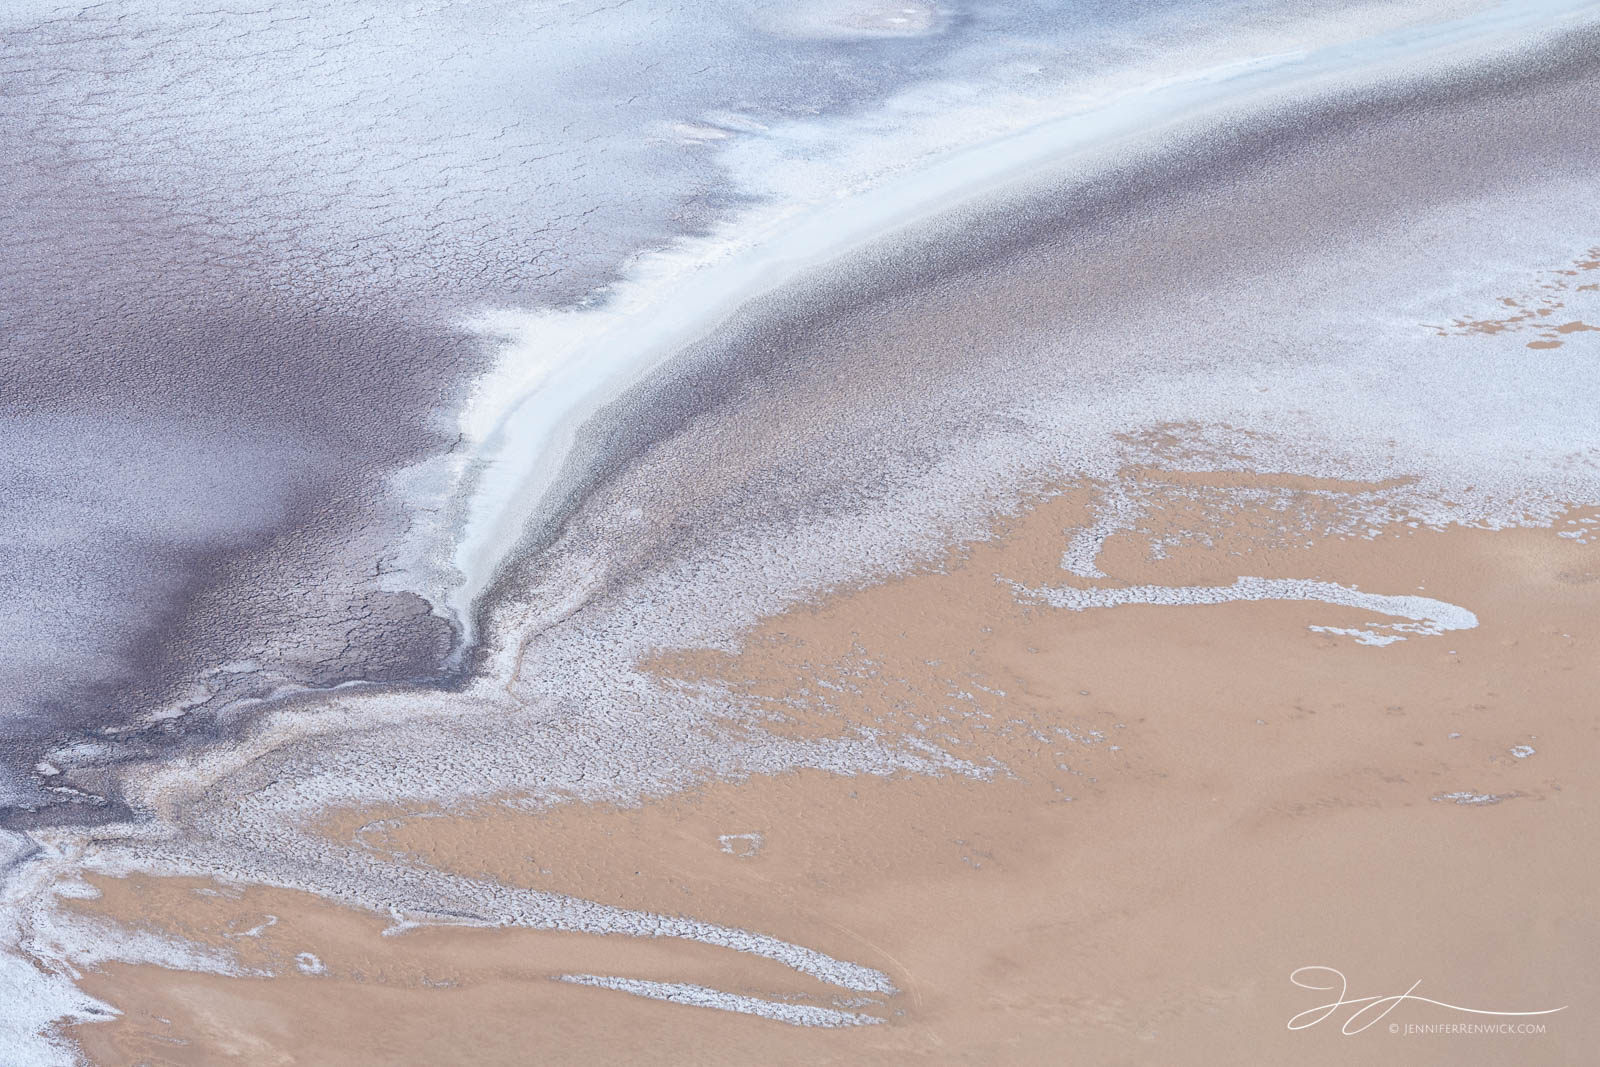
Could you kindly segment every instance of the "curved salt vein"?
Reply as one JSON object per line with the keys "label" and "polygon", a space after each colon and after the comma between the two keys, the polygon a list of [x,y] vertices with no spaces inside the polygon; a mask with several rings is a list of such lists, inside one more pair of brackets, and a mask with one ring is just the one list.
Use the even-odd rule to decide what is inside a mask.
{"label": "curved salt vein", "polygon": [[830,1028],[876,1024],[884,1021],[875,1016],[829,1008],[780,1002],[729,993],[698,985],[585,974],[565,974],[556,977],[558,981],[614,990],[673,1003],[755,1015],[795,1025]]}
{"label": "curved salt vein", "polygon": [[1010,582],[1020,595],[1046,602],[1052,606],[1078,611],[1131,604],[1166,605],[1210,605],[1242,601],[1279,600],[1313,601],[1366,610],[1412,620],[1412,624],[1392,624],[1388,628],[1416,634],[1437,635],[1446,631],[1475,628],[1479,621],[1473,612],[1454,604],[1422,596],[1373,594],[1331,582],[1307,579],[1276,579],[1242,576],[1229,586],[1172,586],[1150,585],[1119,588],[1046,587],[1032,590]]}
{"label": "curved salt vein", "polygon": [[540,906],[544,915],[517,908],[503,915],[499,924],[570,930],[587,933],[678,938],[766,957],[829,984],[854,991],[893,995],[899,991],[887,975],[875,969],[831,957],[818,951],[767,935],[692,919],[631,910],[555,894],[530,893],[524,898]]}
{"label": "curved salt vein", "polygon": [[461,582],[442,596],[472,642],[473,606],[533,517],[574,446],[578,427],[608,402],[752,300],[875,240],[1062,163],[1094,147],[1171,126],[1182,117],[1225,107],[1233,96],[1260,95],[1296,82],[1318,83],[1364,71],[1376,77],[1426,50],[1451,51],[1482,40],[1500,48],[1515,32],[1544,31],[1593,7],[1591,0],[1545,0],[1541,3],[1503,2],[1468,17],[1424,28],[1407,27],[1358,42],[1234,61],[1115,98],[1097,109],[1065,115],[957,150],[914,172],[843,199],[828,197],[742,214],[711,237],[639,259],[630,278],[611,289],[602,307],[567,312],[497,313],[478,320],[477,329],[511,339],[500,366],[484,378],[462,416],[462,431],[475,443],[471,471],[457,488],[466,511],[451,559]]}
{"label": "curved salt vein", "polygon": [[[768,935],[699,920],[619,907],[568,895],[507,886],[431,868],[422,870],[385,864],[373,871],[387,890],[374,894],[361,893],[349,880],[348,870],[364,865],[359,856],[327,854],[322,859],[344,871],[343,892],[333,895],[395,918],[391,933],[426,925],[460,925],[514,927],[604,935],[681,939],[765,957],[825,983],[858,992],[894,995],[900,991],[885,973]],[[237,875],[230,865],[179,861],[161,865],[163,873],[229,878]],[[271,878],[264,872],[252,872],[258,884],[328,895],[326,881]],[[146,864],[98,864],[107,873],[150,869]],[[409,887],[409,899],[395,894]]]}

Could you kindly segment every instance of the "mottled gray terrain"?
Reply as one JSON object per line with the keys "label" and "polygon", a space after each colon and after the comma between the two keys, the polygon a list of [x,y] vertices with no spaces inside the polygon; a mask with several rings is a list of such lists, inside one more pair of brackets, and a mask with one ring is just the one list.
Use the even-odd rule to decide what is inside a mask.
{"label": "mottled gray terrain", "polygon": [[[574,3],[273,3],[239,10],[160,0],[65,9],[29,0],[0,11],[0,373],[0,594],[0,829],[1,886],[0,963],[0,1037],[21,1049],[61,1020],[100,1012],[68,980],[79,962],[123,958],[112,934],[74,924],[54,902],[85,872],[186,874],[307,890],[385,913],[660,936],[660,917],[423,870],[308,831],[333,807],[443,806],[492,798],[629,800],[714,776],[786,771],[994,773],[917,739],[789,737],[751,729],[737,693],[664,682],[640,666],[662,649],[729,647],[756,617],[935,557],[1041,488],[1106,486],[1140,462],[1372,482],[1353,524],[1555,522],[1567,506],[1600,504],[1600,400],[1588,348],[1530,351],[1523,336],[1440,329],[1483,316],[1600,244],[1597,12],[1549,27],[1517,3],[967,5]],[[647,338],[675,300],[702,314],[652,369],[606,393],[545,492],[498,538],[465,619],[438,593],[467,504],[416,487],[485,442],[467,434],[482,374],[538,348],[541,326],[603,319],[640,287],[649,292],[623,327]],[[700,281],[746,253],[733,232],[774,205],[824,229],[878,188],[913,189],[963,142],[938,123],[976,123],[978,149],[1003,153],[1011,133],[1118,112],[1123,95],[1155,113],[1097,139],[1067,125],[1050,154],[908,222],[878,203],[871,232],[727,310],[694,286],[649,288],[675,254]],[[474,330],[480,313],[555,309],[514,338]],[[668,935],[732,943],[722,926],[670,925]],[[1095,529],[1062,534],[1093,563]],[[1268,57],[1258,76],[1213,69]]]}
{"label": "mottled gray terrain", "polygon": [[601,286],[632,252],[698,229],[730,195],[705,146],[718,120],[739,128],[859,106],[1008,30],[1051,30],[1047,6],[933,14],[915,35],[875,34],[808,24],[804,7],[777,19],[759,5],[282,2],[233,8],[172,0],[64,6],[27,0],[0,11],[0,345],[4,437],[0,439],[0,516],[8,549],[0,574],[0,819],[28,822],[27,809],[70,800],[55,817],[103,817],[103,798],[39,789],[30,770],[42,745],[88,735],[175,700],[192,714],[143,731],[147,741],[210,721],[203,713],[294,686],[444,678],[456,624],[404,586],[389,551],[410,520],[386,489],[391,472],[453,443],[445,413],[489,353],[459,323],[484,304],[563,304]]}
{"label": "mottled gray terrain", "polygon": [[[121,808],[105,776],[38,774],[39,753],[71,742],[79,765],[148,757],[182,734],[208,735],[269,695],[356,681],[449,684],[473,663],[457,618],[435,603],[396,547],[418,516],[393,492],[393,473],[457,445],[449,412],[494,350],[461,324],[484,307],[568,305],[600,290],[637,253],[704,230],[749,195],[717,162],[716,145],[788,120],[860,116],[897,91],[942,79],[1027,93],[1222,29],[1178,4],[915,6],[903,27],[837,5],[473,3],[277,3],[235,10],[167,0],[64,7],[29,0],[0,12],[0,149],[5,185],[0,231],[1,519],[8,550],[0,565],[0,822],[112,818]],[[982,370],[1061,325],[1047,290],[1073,292],[1072,323],[1095,323],[1139,293],[1194,291],[1234,262],[1285,262],[1319,233],[1354,239],[1407,212],[1592,167],[1584,126],[1594,102],[1585,41],[1536,62],[1320,105],[1165,146],[1161,157],[955,218],[757,304],[591,425],[528,547],[546,543],[597,487],[645,458],[674,472],[630,481],[642,497],[681,487],[651,540],[613,546],[621,559],[666,560],[744,521],[774,522],[870,497],[882,471],[934,463],[940,441],[983,428],[982,403],[1057,365],[1042,359],[995,379]],[[1173,196],[1244,188],[1232,221],[1206,220],[1254,258],[1221,258],[1190,233],[1170,247],[1140,219],[1190,211]],[[737,422],[714,448],[692,439],[718,410]],[[1280,9],[1246,4],[1227,9],[1243,24]],[[1120,271],[1130,240],[1140,243],[1139,276]],[[1306,4],[1294,16],[1340,11],[1340,4]],[[1347,141],[1331,169],[1328,137]]]}

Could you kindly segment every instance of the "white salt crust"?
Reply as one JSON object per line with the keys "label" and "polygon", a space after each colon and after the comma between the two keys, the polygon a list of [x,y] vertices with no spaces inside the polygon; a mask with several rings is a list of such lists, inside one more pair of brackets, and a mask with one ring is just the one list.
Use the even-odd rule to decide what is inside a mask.
{"label": "white salt crust", "polygon": [[[0,1019],[0,1052],[19,1067],[42,1065],[76,1065],[79,1061],[75,1048],[53,1026],[61,1019],[109,1018],[118,1014],[113,1008],[84,994],[73,982],[78,973],[63,957],[48,952],[34,958],[28,948],[30,914],[54,901],[49,885],[58,868],[48,863],[35,861],[9,871],[0,887]],[[0,829],[0,859],[26,847],[21,835]]]}
{"label": "white salt crust", "polygon": [[[1372,622],[1364,629],[1311,626],[1317,632],[1354,635],[1362,643],[1381,645],[1401,640],[1403,634],[1437,636],[1447,631],[1476,628],[1478,621],[1474,613],[1458,606],[1423,596],[1373,594],[1327,581],[1241,577],[1230,586],[1147,586],[1085,588],[1071,586],[1030,589],[1009,580],[1019,599],[1042,602],[1058,608],[1080,611],[1134,604],[1176,606],[1192,606],[1268,600],[1313,601],[1408,619],[1406,623]],[[1381,635],[1376,630],[1391,631]]]}
{"label": "white salt crust", "polygon": [[460,525],[432,532],[449,543],[454,575],[436,571],[437,544],[417,550],[413,571],[431,570],[446,587],[429,591],[470,628],[472,607],[518,540],[575,444],[578,427],[602,406],[751,300],[854,252],[866,243],[980,199],[1038,172],[1089,173],[1096,157],[1123,154],[1150,128],[1171,137],[1174,115],[1215,123],[1237,109],[1280,101],[1295,88],[1312,92],[1403,71],[1431,50],[1453,55],[1499,51],[1511,42],[1534,40],[1586,5],[1579,0],[1469,5],[1460,17],[1429,22],[1376,7],[1326,20],[1314,18],[1229,42],[1229,50],[1161,51],[1159,68],[1137,65],[1092,85],[1071,83],[1004,100],[971,98],[973,86],[931,83],[884,104],[884,113],[826,127],[802,123],[762,130],[762,138],[729,144],[722,158],[754,205],[707,235],[637,259],[600,302],[575,309],[489,311],[470,324],[487,338],[508,338],[497,367],[479,383],[461,417],[460,432],[471,445],[432,473],[407,474],[410,486],[449,487],[450,500],[427,509]]}
{"label": "white salt crust", "polygon": [[1464,790],[1438,794],[1434,795],[1431,799],[1436,802],[1448,802],[1466,806],[1479,806],[1497,804],[1508,797],[1505,795],[1487,794]]}
{"label": "white salt crust", "polygon": [[[302,830],[331,803],[442,804],[515,793],[532,805],[599,799],[633,801],[713,775],[730,778],[812,766],[839,773],[997,773],[921,741],[910,743],[865,730],[843,740],[794,742],[744,728],[751,714],[715,687],[664,689],[634,665],[653,650],[682,646],[734,647],[740,627],[829,587],[891,573],[964,537],[985,537],[990,514],[1017,506],[1032,491],[1070,481],[1099,484],[1106,493],[1096,526],[1071,538],[1063,567],[1089,578],[1103,538],[1138,521],[1139,511],[1119,490],[1119,470],[1141,464],[1407,482],[1358,496],[1344,526],[1317,535],[1358,536],[1396,522],[1498,526],[1552,523],[1570,503],[1597,503],[1594,363],[1574,345],[1530,361],[1519,339],[1468,336],[1439,345],[1416,325],[1486,308],[1513,283],[1570,259],[1597,218],[1591,187],[1551,184],[1452,208],[1451,217],[1425,217],[1362,250],[1333,247],[1253,285],[1253,321],[1296,360],[1261,360],[1248,346],[1220,350],[1198,324],[1177,323],[1155,349],[1136,325],[1085,332],[1087,351],[1042,338],[1036,356],[1073,367],[1086,352],[1103,356],[1092,371],[997,414],[992,431],[948,448],[932,470],[883,472],[889,491],[845,514],[732,529],[714,557],[677,559],[599,609],[587,602],[613,564],[572,538],[555,545],[532,587],[495,608],[482,635],[490,658],[483,676],[461,693],[385,693],[353,688],[271,709],[238,744],[127,772],[128,793],[153,821],[137,826],[36,832],[46,852],[6,881],[0,940],[40,947],[55,964],[44,976],[13,954],[0,953],[0,1038],[19,1065],[73,1062],[48,1023],[105,1011],[71,985],[71,959],[123,958],[107,931],[53,918],[51,892],[69,890],[79,872],[194,874],[308,890],[399,917],[396,925],[459,922],[688,938],[769,957],[845,989],[893,995],[887,974],[757,933],[523,891],[393,862],[357,847],[337,847]],[[636,330],[644,346],[612,367],[615,389],[704,327],[709,310],[749,295],[736,271],[702,293],[703,268],[731,254],[713,242],[647,263],[605,303],[601,320],[488,315],[484,328],[511,328],[521,340],[466,414],[472,440],[486,440],[507,411],[552,381],[551,321],[574,352]],[[531,509],[577,418],[600,401],[599,393],[572,407],[520,409],[553,417],[526,440],[506,438],[536,464],[486,488]],[[452,561],[469,579],[453,586],[449,566],[418,556],[464,610],[521,525],[494,505]],[[1380,63],[1408,62],[1432,42],[1460,48],[1474,26],[1507,32],[1507,15],[1536,22],[1561,5],[1492,5],[1479,22],[1379,41]],[[763,203],[773,226],[805,224],[804,210],[824,166],[808,168],[778,153]],[[956,189],[982,192],[983,175],[959,165],[922,185],[932,205]],[[1182,422],[1191,451],[1177,459],[1128,435]],[[1211,90],[1234,79],[1210,57],[1186,67],[1183,85]],[[845,152],[862,162],[895,128],[883,114]],[[1328,293],[1322,315],[1299,321],[1296,285]],[[729,159],[756,172],[762,142],[736,139]],[[462,467],[413,474],[416,484],[461,485]],[[1429,601],[1422,616],[1397,613],[1420,627],[1456,618]],[[865,211],[862,234],[907,218]],[[994,120],[984,135],[1010,136],[1027,124]],[[653,318],[686,291],[702,303]],[[1482,259],[1482,233],[1499,234],[1492,261]],[[128,942],[134,958],[176,951]],[[924,159],[910,152],[898,164],[912,178]],[[864,166],[856,175],[865,186],[884,175]]]}
{"label": "white salt crust", "polygon": [[765,999],[735,994],[697,985],[584,974],[559,975],[558,981],[607,989],[678,1004],[754,1015],[798,1026],[833,1028],[875,1024],[883,1022],[881,1018],[863,1013]]}

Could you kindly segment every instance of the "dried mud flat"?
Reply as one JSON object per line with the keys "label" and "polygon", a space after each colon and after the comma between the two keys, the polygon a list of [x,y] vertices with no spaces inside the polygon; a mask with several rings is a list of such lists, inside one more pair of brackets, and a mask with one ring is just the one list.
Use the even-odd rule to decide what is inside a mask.
{"label": "dried mud flat", "polygon": [[[1588,911],[1600,814],[1583,784],[1600,751],[1590,699],[1600,679],[1600,549],[1587,534],[1598,516],[1575,509],[1549,529],[1431,529],[1411,522],[1347,533],[1350,505],[1378,487],[1300,478],[1150,469],[1125,471],[1118,490],[1141,500],[1142,521],[1093,545],[1093,579],[1063,569],[1106,486],[1063,487],[903,577],[850,588],[761,621],[733,648],[664,650],[645,665],[663,684],[713,688],[763,712],[758,729],[789,737],[922,737],[952,757],[945,773],[843,776],[815,770],[710,782],[627,806],[575,802],[334,811],[315,830],[401,864],[769,934],[883,972],[894,991],[854,992],[756,955],[675,938],[406,923],[305,893],[197,878],[93,877],[100,895],[68,902],[73,911],[230,954],[245,974],[223,975],[112,961],[82,976],[81,987],[125,1014],[74,1029],[92,1062],[111,1064],[765,1063],[1354,1062],[1354,1055],[1412,1063],[1578,1062],[1600,1035],[1591,1016],[1600,925]],[[1291,972],[1316,965],[1342,971],[1354,997],[1415,994],[1490,1011],[1568,1010],[1536,1018],[1544,1033],[1470,1036],[1388,1034],[1389,1023],[1457,1023],[1459,1012],[1406,1002],[1369,1033],[1340,1034],[1352,1007],[1295,1031],[1289,1021],[1333,996],[1291,984]],[[1147,602],[1073,607],[1047,591],[1132,591]],[[1412,617],[1339,602],[1338,588],[1410,601]],[[1322,598],[1223,598],[1243,577]]]}

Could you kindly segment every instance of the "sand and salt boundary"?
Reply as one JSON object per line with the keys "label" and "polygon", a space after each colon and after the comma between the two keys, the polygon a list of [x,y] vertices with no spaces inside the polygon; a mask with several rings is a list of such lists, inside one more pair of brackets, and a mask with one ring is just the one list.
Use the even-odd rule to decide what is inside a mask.
{"label": "sand and salt boundary", "polygon": [[[1557,350],[1478,331],[1438,338],[1427,323],[1484,319],[1506,287],[1573,262],[1592,241],[1593,191],[1530,162],[1541,178],[1486,185],[1465,208],[1446,197],[1353,253],[1336,242],[1266,246],[1252,276],[1221,276],[1204,295],[1159,284],[1169,251],[1137,224],[1109,303],[1134,310],[1087,324],[1043,298],[1098,270],[1095,259],[1039,268],[1049,248],[951,282],[936,300],[857,313],[828,357],[880,342],[909,320],[960,350],[924,379],[922,422],[879,419],[938,457],[879,469],[869,492],[811,513],[785,499],[784,462],[824,469],[829,452],[784,452],[797,427],[850,463],[854,433],[880,403],[793,382],[749,407],[700,417],[587,502],[555,543],[485,610],[483,676],[460,691],[350,691],[273,704],[235,741],[120,770],[144,823],[48,834],[32,874],[69,892],[16,905],[29,952],[58,969],[40,995],[88,1013],[66,979],[128,1014],[74,1031],[106,1062],[137,1055],[290,1062],[344,1048],[352,1063],[505,1059],[525,1042],[528,1020],[562,1019],[550,1058],[591,1059],[602,1039],[613,1059],[1045,1058],[1069,1040],[1107,1059],[1151,1041],[1181,1057],[1226,1058],[1267,1039],[1238,1021],[1294,1017],[1289,973],[1346,948],[1385,983],[1416,957],[1488,1005],[1586,987],[1572,951],[1591,935],[1571,906],[1593,819],[1565,783],[1591,763],[1580,708],[1592,514],[1572,505],[1594,502],[1592,336],[1578,330]],[[1278,227],[1244,186],[1175,213],[1198,236]],[[1539,141],[1514,100],[1464,111],[1516,143]],[[1307,314],[1304,293],[1387,256],[1385,271],[1359,276]],[[1497,236],[1502,259],[1465,268],[1460,246]],[[974,407],[1010,356],[1016,396]],[[968,337],[1026,320],[1027,330],[977,354]],[[881,352],[912,362],[927,339],[912,331]],[[1224,596],[1242,591],[1315,591],[1314,600]],[[1581,1048],[1581,1022],[1539,1050]],[[1356,914],[1382,935],[1349,936]],[[1419,888],[1418,869],[1449,876]]]}
{"label": "sand and salt boundary", "polygon": [[[1470,607],[1478,623],[1378,647],[1317,626],[1372,623],[1372,603],[1247,599],[1195,604],[1137,603],[1080,611],[1017,594],[1059,574],[1062,549],[1091,515],[1085,492],[1057,496],[913,574],[777,615],[744,634],[736,651],[681,649],[649,665],[666,684],[713,688],[746,714],[734,726],[813,742],[867,732],[940,748],[974,771],[852,776],[802,771],[704,785],[634,805],[528,803],[517,795],[469,810],[353,811],[321,828],[383,862],[770,933],[885,973],[895,992],[866,997],[694,941],[545,934],[419,916],[416,927],[279,890],[131,874],[70,909],[139,921],[279,977],[227,977],[106,962],[83,985],[129,1011],[123,1021],[78,1028],[101,1063],[158,1052],[172,1063],[213,1062],[231,1047],[270,1062],[316,1054],[326,1062],[517,1062],[521,1041],[536,1041],[550,1062],[903,1060],[1049,1062],[1065,1044],[1098,1061],[1143,1048],[1169,1062],[1212,1063],[1263,1051],[1299,1062],[1347,1063],[1359,1050],[1333,1026],[1291,1032],[1284,1024],[1312,1002],[1288,977],[1299,966],[1336,966],[1366,993],[1401,992],[1417,979],[1440,1000],[1511,1011],[1581,1003],[1595,992],[1587,964],[1597,933],[1581,909],[1596,814],[1577,785],[1600,740],[1581,703],[1592,673],[1600,547],[1554,530],[1390,529],[1283,544],[1302,528],[1221,488],[1196,494],[1195,477],[1145,474],[1146,518],[1103,544],[1095,589],[1229,588],[1241,574],[1373,590],[1426,589],[1430,601]],[[1521,1061],[1558,1063],[1594,1041],[1593,1021],[1571,1011],[1548,1018],[1545,1033],[1511,1038]],[[1504,1047],[1401,1044],[1376,1050],[1401,1062],[1503,1062]],[[1210,542],[1150,552],[1175,527]],[[1485,807],[1448,802],[1464,789],[1503,799]],[[1409,1023],[1450,1022],[1447,1013],[1406,1009]],[[1285,490],[1324,515],[1328,494]],[[805,1026],[863,1013],[877,1025]]]}

